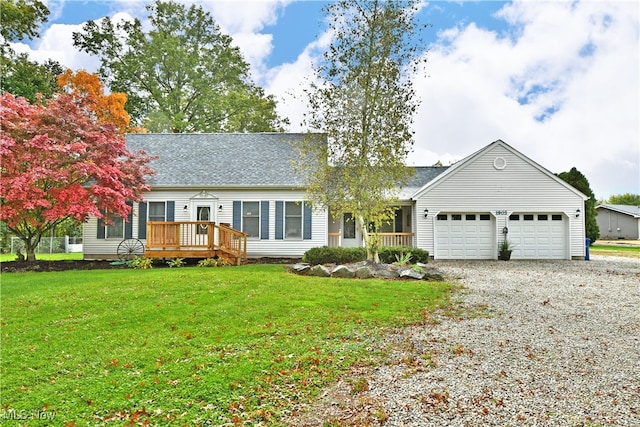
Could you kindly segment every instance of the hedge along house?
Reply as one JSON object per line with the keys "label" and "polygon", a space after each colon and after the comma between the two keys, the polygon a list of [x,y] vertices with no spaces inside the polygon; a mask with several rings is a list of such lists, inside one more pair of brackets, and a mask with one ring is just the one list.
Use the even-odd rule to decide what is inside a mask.
{"label": "hedge along house", "polygon": [[[205,257],[225,254],[218,252],[227,248],[229,239],[244,246],[245,257],[301,257],[309,248],[321,246],[363,246],[359,228],[348,213],[334,219],[325,208],[312,209],[304,200],[304,179],[295,172],[294,162],[299,161],[294,144],[304,138],[303,134],[262,133],[255,134],[127,134],[127,145],[130,150],[143,150],[157,158],[150,165],[158,173],[148,179],[152,190],[146,194],[144,202],[134,204],[130,222],[116,219],[113,225],[106,226],[94,217],[84,224],[84,256],[88,259],[109,259],[118,257],[118,247],[125,242],[140,242],[151,257]],[[584,258],[584,195],[502,141],[498,140],[450,167],[416,167],[414,175],[405,188],[399,189],[399,202],[394,220],[380,230],[383,244],[413,246],[428,250],[435,259],[497,259],[498,245],[506,236],[515,246],[512,258],[531,259],[549,258],[558,259]]]}

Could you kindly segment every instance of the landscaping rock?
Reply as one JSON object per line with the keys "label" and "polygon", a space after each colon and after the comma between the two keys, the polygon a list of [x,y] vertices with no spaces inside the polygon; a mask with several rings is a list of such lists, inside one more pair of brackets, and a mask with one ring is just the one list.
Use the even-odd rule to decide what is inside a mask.
{"label": "landscaping rock", "polygon": [[425,269],[425,274],[424,272],[423,280],[436,281],[443,281],[445,280],[443,275],[437,270],[432,268],[428,268],[430,269]]}
{"label": "landscaping rock", "polygon": [[392,280],[404,279],[444,281],[442,274],[434,268],[427,268],[426,264],[421,264],[422,268],[425,272],[405,266],[400,266],[393,264],[377,264],[367,261],[357,263],[344,265],[330,266],[319,265],[311,266],[309,264],[300,262],[290,266],[289,271],[301,275],[306,275],[322,277],[353,278],[363,279],[376,278]]}
{"label": "landscaping rock", "polygon": [[343,278],[351,278],[355,277],[355,272],[344,265],[340,265],[336,267],[331,271],[331,275],[332,277]]}
{"label": "landscaping rock", "polygon": [[382,269],[377,269],[374,276],[379,278],[386,279],[396,279],[400,277],[399,271],[393,268],[380,268]]}
{"label": "landscaping rock", "polygon": [[410,269],[404,269],[400,271],[399,276],[402,278],[409,278],[418,280],[422,280],[425,275],[424,273],[415,270],[408,268]]}
{"label": "landscaping rock", "polygon": [[355,272],[355,277],[359,278],[360,279],[366,279],[374,277],[372,270],[367,266],[359,266]]}
{"label": "landscaping rock", "polygon": [[308,274],[308,273],[311,268],[312,267],[308,264],[304,263],[296,263],[298,264],[294,264],[291,268],[296,274],[304,275]]}
{"label": "landscaping rock", "polygon": [[308,275],[311,276],[326,277],[330,277],[331,273],[329,269],[325,266],[321,265],[315,265],[308,270]]}

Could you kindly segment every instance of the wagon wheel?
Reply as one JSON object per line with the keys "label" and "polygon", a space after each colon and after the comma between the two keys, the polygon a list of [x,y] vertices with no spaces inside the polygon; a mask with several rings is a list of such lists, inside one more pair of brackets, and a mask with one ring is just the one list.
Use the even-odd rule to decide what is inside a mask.
{"label": "wagon wheel", "polygon": [[117,250],[117,255],[120,260],[131,260],[138,256],[142,256],[145,252],[143,243],[138,239],[125,239],[118,245]]}

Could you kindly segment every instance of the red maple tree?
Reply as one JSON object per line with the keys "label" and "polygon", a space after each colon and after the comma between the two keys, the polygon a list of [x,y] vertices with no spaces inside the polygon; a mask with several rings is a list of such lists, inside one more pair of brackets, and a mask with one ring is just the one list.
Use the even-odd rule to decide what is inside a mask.
{"label": "red maple tree", "polygon": [[131,209],[128,203],[141,200],[142,193],[149,190],[144,176],[155,173],[147,166],[151,158],[143,152],[132,153],[127,150],[124,138],[112,123],[100,123],[89,107],[93,100],[76,94],[58,94],[52,99],[31,104],[24,98],[17,98],[7,92],[0,96],[0,220],[5,222],[9,230],[24,242],[28,261],[35,261],[35,249],[43,235],[67,218],[83,221],[90,215],[101,217],[106,212],[126,219]]}

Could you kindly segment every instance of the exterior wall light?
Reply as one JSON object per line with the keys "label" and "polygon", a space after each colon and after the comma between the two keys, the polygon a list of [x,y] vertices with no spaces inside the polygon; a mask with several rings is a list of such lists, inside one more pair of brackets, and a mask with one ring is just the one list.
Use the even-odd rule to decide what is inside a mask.
{"label": "exterior wall light", "polygon": [[223,206],[221,203],[218,207],[218,211],[221,212],[223,210]]}
{"label": "exterior wall light", "polygon": [[577,209],[576,212],[575,216],[577,219],[580,215],[580,209]]}
{"label": "exterior wall light", "polygon": [[429,213],[428,209],[424,209],[424,218],[427,218],[428,216],[428,211]]}
{"label": "exterior wall light", "polygon": [[188,209],[188,205],[184,205],[183,210],[185,213]]}

